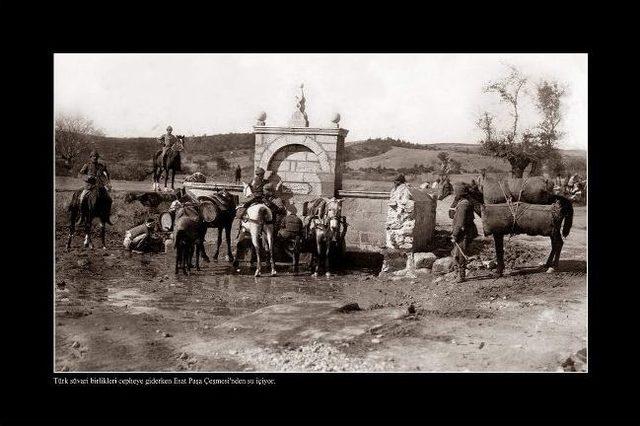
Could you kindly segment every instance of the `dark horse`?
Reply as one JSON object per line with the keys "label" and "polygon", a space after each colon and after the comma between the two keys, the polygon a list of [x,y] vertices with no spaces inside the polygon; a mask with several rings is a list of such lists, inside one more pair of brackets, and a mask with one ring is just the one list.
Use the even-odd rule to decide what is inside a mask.
{"label": "dark horse", "polygon": [[209,201],[213,204],[215,219],[209,222],[204,222],[203,234],[199,241],[201,255],[204,261],[211,262],[205,252],[204,243],[207,229],[212,228],[217,228],[218,232],[217,243],[215,252],[212,256],[214,260],[218,260],[219,251],[222,240],[222,232],[224,229],[226,238],[227,250],[227,261],[233,262],[234,258],[231,249],[231,229],[235,218],[236,210],[236,204],[232,195],[226,191],[223,190],[211,196],[203,196],[198,198],[198,201]]}
{"label": "dark horse", "polygon": [[[548,221],[548,216],[552,214],[553,229],[550,236],[552,249],[550,254],[544,266],[548,268],[546,272],[553,272],[558,265],[563,243],[563,238],[568,236],[572,225],[573,217],[573,207],[571,201],[565,197],[557,195],[551,195],[549,201],[549,206],[557,207],[554,212],[553,208],[546,211],[532,212],[528,218],[532,221],[539,219],[535,216],[545,216],[540,218],[541,221]],[[473,181],[472,184],[462,183],[457,184],[454,188],[454,199],[450,207],[454,209],[460,200],[465,196],[472,203],[475,213],[481,217],[484,205],[484,196],[479,187]],[[493,236],[495,245],[497,269],[496,270],[498,276],[502,276],[504,269],[504,232],[499,232],[493,231]],[[533,223],[527,223],[519,225],[516,233],[526,233],[530,235],[550,235],[547,233],[538,233],[536,228],[537,224]],[[515,228],[511,228],[513,233]]]}
{"label": "dark horse", "polygon": [[105,225],[108,224],[112,225],[110,221],[111,207],[111,201],[107,193],[105,188],[96,188],[89,191],[80,202],[80,196],[83,190],[78,190],[73,193],[72,199],[68,209],[70,222],[69,227],[70,230],[66,248],[70,250],[72,238],[75,234],[75,230],[76,222],[80,219],[80,225],[83,225],[85,233],[84,247],[93,248],[90,234],[93,218],[100,218],[102,248],[106,249],[105,235],[106,231]]}
{"label": "dark horse", "polygon": [[176,136],[178,140],[171,148],[167,150],[164,163],[162,157],[162,150],[160,150],[154,155],[153,162],[153,170],[154,190],[160,190],[160,180],[163,173],[164,173],[164,187],[167,191],[167,184],[170,170],[172,172],[171,183],[171,189],[174,189],[174,184],[176,171],[181,171],[181,153],[184,149],[184,135]]}

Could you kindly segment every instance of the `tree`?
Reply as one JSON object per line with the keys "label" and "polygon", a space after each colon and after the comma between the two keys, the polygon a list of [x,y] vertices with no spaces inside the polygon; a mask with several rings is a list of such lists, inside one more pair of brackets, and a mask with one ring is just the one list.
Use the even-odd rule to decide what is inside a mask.
{"label": "tree", "polygon": [[561,111],[562,101],[565,91],[557,82],[543,80],[536,86],[535,95],[535,105],[542,118],[539,123],[532,129],[526,129],[520,132],[518,128],[520,120],[520,102],[527,93],[527,85],[529,78],[521,73],[517,68],[510,66],[510,73],[499,81],[487,83],[483,92],[497,94],[501,102],[508,105],[511,118],[511,126],[499,132],[495,126],[495,116],[485,111],[475,123],[483,133],[483,138],[480,142],[483,154],[505,159],[510,163],[512,175],[519,178],[523,175],[524,170],[531,164],[531,175],[539,174],[542,162],[551,155],[561,134],[558,129],[562,116]]}
{"label": "tree", "polygon": [[216,165],[217,169],[221,171],[225,171],[230,169],[230,165],[228,161],[223,157],[217,156],[219,157],[215,157]]}
{"label": "tree", "polygon": [[79,156],[85,152],[89,148],[91,136],[104,136],[102,131],[95,128],[93,122],[82,115],[76,114],[64,114],[62,113],[57,115],[55,122],[55,149],[56,155],[63,159],[68,167],[71,168]]}
{"label": "tree", "polygon": [[448,152],[442,151],[438,153],[437,157],[440,161],[441,173],[443,175],[447,175],[449,172],[449,167],[450,157]]}

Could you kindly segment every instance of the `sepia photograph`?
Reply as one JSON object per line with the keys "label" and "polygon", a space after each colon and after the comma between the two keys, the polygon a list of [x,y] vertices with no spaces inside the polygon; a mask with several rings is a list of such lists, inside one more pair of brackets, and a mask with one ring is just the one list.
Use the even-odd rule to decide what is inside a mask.
{"label": "sepia photograph", "polygon": [[54,247],[52,373],[187,373],[242,372],[336,374],[345,373],[588,373],[588,53],[189,53],[53,53],[53,153]]}

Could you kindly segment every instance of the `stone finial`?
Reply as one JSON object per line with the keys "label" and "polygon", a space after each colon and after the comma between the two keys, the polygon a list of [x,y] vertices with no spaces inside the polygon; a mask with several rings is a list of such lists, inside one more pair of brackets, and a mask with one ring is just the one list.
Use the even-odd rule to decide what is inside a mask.
{"label": "stone finial", "polygon": [[335,124],[335,127],[339,127],[339,124],[341,117],[339,113],[334,113],[332,117],[331,122]]}
{"label": "stone finial", "polygon": [[307,115],[305,111],[305,106],[306,100],[303,89],[304,88],[304,84],[299,85],[300,91],[300,95],[296,95],[296,110],[293,114],[289,122],[289,127],[309,127],[309,123]]}
{"label": "stone finial", "polygon": [[266,112],[262,111],[259,113],[258,114],[256,118],[257,122],[256,126],[257,125],[260,126],[264,126],[267,116]]}

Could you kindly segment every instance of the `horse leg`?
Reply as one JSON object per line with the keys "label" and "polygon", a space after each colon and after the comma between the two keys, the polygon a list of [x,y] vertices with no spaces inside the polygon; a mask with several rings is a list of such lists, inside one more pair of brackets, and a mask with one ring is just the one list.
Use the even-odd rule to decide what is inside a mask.
{"label": "horse leg", "polygon": [[196,270],[199,271],[201,270],[199,260],[201,252],[200,247],[202,243],[200,242],[202,241],[198,241],[195,248],[195,256]]}
{"label": "horse leg", "polygon": [[171,189],[174,189],[174,184],[176,171],[175,169],[171,169],[172,173],[171,184]]}
{"label": "horse leg", "polygon": [[499,278],[503,275],[504,269],[504,234],[494,234],[494,239],[496,255],[496,259],[497,265],[496,274]]}
{"label": "horse leg", "polygon": [[551,238],[552,240],[552,255],[554,255],[549,257],[547,273],[555,272],[556,268],[558,267],[560,254],[562,247],[564,243],[560,234],[560,230],[558,229]]}
{"label": "horse leg", "polygon": [[100,226],[101,228],[101,235],[102,249],[105,250],[107,249],[106,244],[106,225],[105,220],[101,220]]}
{"label": "horse leg", "polygon": [[84,244],[85,248],[88,248],[93,249],[94,247],[91,238],[91,228],[92,220],[89,218],[90,216],[86,218],[85,229],[85,239]]}
{"label": "horse leg", "polygon": [[320,264],[321,257],[323,252],[322,248],[321,237],[317,234],[316,234],[315,261],[314,269],[315,269],[313,274],[312,275],[312,276],[317,277],[319,272]]}
{"label": "horse leg", "polygon": [[179,268],[182,255],[181,241],[177,240],[175,248],[176,252],[175,269],[175,274],[179,274]]}
{"label": "horse leg", "polygon": [[163,171],[164,171],[164,178],[165,178],[164,182],[164,186],[165,192],[167,189],[167,184],[169,176],[169,170],[165,168]]}
{"label": "horse leg", "polygon": [[183,250],[183,259],[182,264],[183,274],[188,276],[191,268],[190,269],[191,255],[191,249],[190,245],[185,245],[184,249]]}
{"label": "horse leg", "polygon": [[328,278],[329,277],[331,276],[330,267],[330,263],[331,245],[331,241],[327,239],[325,249],[325,274]]}
{"label": "horse leg", "polygon": [[229,262],[233,262],[234,261],[234,257],[231,250],[231,230],[233,222],[229,221],[230,222],[225,225],[225,233],[227,248],[227,259],[225,259]]}
{"label": "horse leg", "polygon": [[232,263],[232,267],[237,271],[235,272],[240,272],[239,265],[239,260],[237,260],[241,257],[242,253],[241,249],[242,250],[241,246],[242,240],[238,239],[236,245],[236,256]]}
{"label": "horse leg", "polygon": [[208,229],[206,226],[203,226],[203,229],[200,234],[200,238],[198,242],[198,247],[200,254],[202,258],[206,263],[210,263],[210,260],[206,253],[204,243]]}
{"label": "horse leg", "polygon": [[267,241],[270,259],[271,271],[271,275],[276,277],[277,273],[275,268],[274,251],[274,238],[273,227],[268,225],[267,230]]}
{"label": "horse leg", "polygon": [[256,262],[257,260],[256,269],[254,276],[259,277],[260,275],[261,264],[260,247],[260,238],[262,236],[258,233],[259,229],[258,230],[254,229],[251,235],[252,244],[256,253]]}
{"label": "horse leg", "polygon": [[69,251],[71,247],[71,241],[75,234],[75,225],[77,218],[77,213],[78,213],[77,209],[73,208],[70,211],[70,217],[69,234],[66,246],[67,251]]}
{"label": "horse leg", "polygon": [[298,271],[299,255],[299,237],[295,236],[293,240],[293,244],[291,253],[292,259],[293,268],[293,272],[295,275]]}
{"label": "horse leg", "polygon": [[218,227],[217,230],[218,232],[217,237],[216,250],[214,254],[212,256],[214,260],[217,260],[219,255],[219,250],[222,240],[222,227]]}

